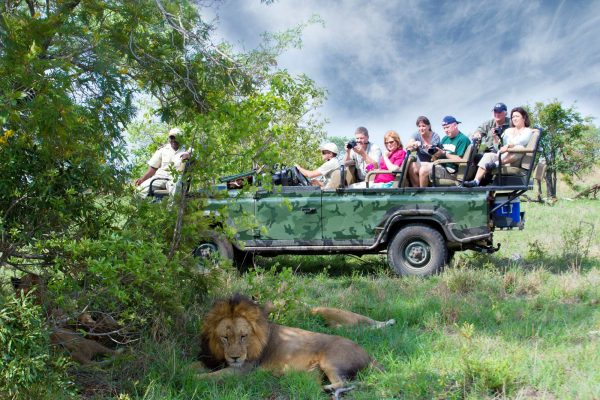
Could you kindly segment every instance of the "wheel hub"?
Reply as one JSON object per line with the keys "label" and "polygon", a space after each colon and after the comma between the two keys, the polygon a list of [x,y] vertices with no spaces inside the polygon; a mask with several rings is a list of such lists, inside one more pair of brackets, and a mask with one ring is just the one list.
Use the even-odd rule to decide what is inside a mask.
{"label": "wheel hub", "polygon": [[413,241],[406,246],[404,253],[405,258],[412,266],[417,267],[421,267],[428,263],[431,256],[430,249],[429,245],[422,241]]}
{"label": "wheel hub", "polygon": [[193,255],[201,258],[208,259],[214,257],[217,253],[218,255],[218,250],[217,246],[213,243],[202,243],[194,250]]}

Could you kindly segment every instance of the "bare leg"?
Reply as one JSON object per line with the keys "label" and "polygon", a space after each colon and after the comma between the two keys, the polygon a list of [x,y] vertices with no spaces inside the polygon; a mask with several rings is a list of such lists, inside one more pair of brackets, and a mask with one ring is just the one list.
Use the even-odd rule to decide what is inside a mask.
{"label": "bare leg", "polygon": [[480,182],[482,182],[481,181],[485,175],[486,174],[486,170],[483,168],[479,167],[476,174],[475,179],[476,180]]}
{"label": "bare leg", "polygon": [[432,167],[432,163],[422,163],[420,168],[419,171],[419,186],[422,187],[428,187],[429,185],[429,178],[431,171]]}
{"label": "bare leg", "polygon": [[409,180],[410,182],[412,187],[419,187],[419,165],[415,162],[413,162],[410,167],[409,171],[408,172],[409,176]]}

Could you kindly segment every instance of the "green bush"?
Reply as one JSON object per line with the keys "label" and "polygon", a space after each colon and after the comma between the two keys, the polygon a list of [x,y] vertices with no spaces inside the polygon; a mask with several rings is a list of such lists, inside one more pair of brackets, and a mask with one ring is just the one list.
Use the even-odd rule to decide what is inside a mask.
{"label": "green bush", "polygon": [[43,319],[40,306],[33,304],[28,296],[11,297],[0,297],[0,398],[7,399],[45,399],[66,398],[71,396],[71,387],[66,377],[66,369],[68,365],[66,358],[51,353],[49,335]]}

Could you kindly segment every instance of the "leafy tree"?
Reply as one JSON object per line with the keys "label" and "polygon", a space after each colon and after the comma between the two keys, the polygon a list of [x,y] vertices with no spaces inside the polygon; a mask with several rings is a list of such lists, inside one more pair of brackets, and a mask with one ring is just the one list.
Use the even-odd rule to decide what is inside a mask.
{"label": "leafy tree", "polygon": [[[109,308],[119,320],[139,327],[159,320],[161,315],[175,315],[187,296],[193,297],[189,267],[194,263],[189,253],[202,227],[194,213],[185,219],[191,208],[183,195],[175,208],[165,205],[150,205],[126,194],[130,175],[124,132],[129,129],[133,139],[142,137],[150,150],[163,142],[166,126],[179,125],[185,130],[183,142],[194,149],[191,173],[199,184],[209,184],[216,175],[319,156],[313,150],[322,139],[321,123],[314,111],[325,95],[307,76],[294,76],[276,67],[276,57],[288,46],[298,44],[297,28],[275,35],[267,35],[261,48],[247,53],[236,53],[225,43],[214,44],[210,35],[214,27],[204,21],[196,2],[184,0],[85,0],[15,1],[0,3],[0,159],[0,268],[11,267],[26,271],[47,271],[54,300],[73,313],[84,306]],[[158,125],[150,128],[130,123],[136,114],[134,98],[157,101],[147,118]],[[206,293],[207,286],[202,286],[195,294]],[[155,141],[143,138],[147,131]]]}
{"label": "leafy tree", "polygon": [[546,182],[548,198],[556,198],[558,172],[568,175],[576,175],[590,168],[598,157],[597,144],[599,139],[597,130],[591,123],[589,118],[585,119],[572,107],[565,108],[557,99],[547,104],[538,101],[534,106],[533,117],[534,123],[542,128],[542,135],[540,143],[541,155],[545,158],[547,165]]}

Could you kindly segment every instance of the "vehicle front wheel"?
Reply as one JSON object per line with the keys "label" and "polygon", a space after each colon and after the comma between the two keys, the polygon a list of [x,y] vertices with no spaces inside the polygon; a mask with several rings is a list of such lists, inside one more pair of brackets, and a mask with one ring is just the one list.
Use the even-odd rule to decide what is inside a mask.
{"label": "vehicle front wheel", "polygon": [[388,246],[388,262],[397,274],[403,276],[411,275],[422,276],[426,276],[434,274],[438,272],[443,268],[447,255],[447,249],[445,241],[442,235],[436,230],[426,225],[420,224],[410,224],[399,230]]}
{"label": "vehicle front wheel", "polygon": [[207,261],[211,262],[213,266],[218,264],[219,260],[233,261],[234,253],[232,244],[223,236],[215,232],[209,232],[202,238],[197,246],[192,252],[193,256],[198,257],[197,269],[202,272],[206,272]]}

